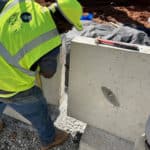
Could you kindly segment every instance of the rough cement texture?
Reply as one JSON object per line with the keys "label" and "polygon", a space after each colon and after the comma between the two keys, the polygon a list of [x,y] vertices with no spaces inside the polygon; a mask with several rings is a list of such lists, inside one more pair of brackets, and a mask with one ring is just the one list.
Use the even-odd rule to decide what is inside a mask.
{"label": "rough cement texture", "polygon": [[73,117],[83,121],[93,126],[98,128],[103,129],[120,137],[133,141],[140,135],[144,132],[145,124],[147,119],[149,115],[149,107],[150,103],[149,99],[150,83],[150,75],[149,77],[150,69],[149,65],[150,63],[150,48],[148,47],[144,48],[139,51],[129,50],[103,45],[96,45],[94,38],[78,37],[74,39],[71,47],[70,62],[69,87],[69,98],[68,102],[69,116]]}
{"label": "rough cement texture", "polygon": [[[6,115],[3,115],[3,119],[6,125],[6,127],[0,134],[0,150],[39,150],[40,148],[40,142],[36,131],[32,126],[19,121]],[[55,121],[55,126],[66,131],[66,132],[70,133],[70,136],[67,142],[62,145],[51,150],[77,150],[79,146],[80,137],[84,131],[86,124],[75,119],[67,116],[67,102],[66,93],[64,96],[64,102],[63,100],[59,108],[53,105],[49,105],[49,112],[51,116],[53,121]],[[60,116],[57,118],[58,114]]]}
{"label": "rough cement texture", "polygon": [[84,133],[81,139],[80,144],[79,150],[133,150],[134,144],[134,143],[118,137],[107,132],[91,126],[87,126],[87,128],[86,128]]}

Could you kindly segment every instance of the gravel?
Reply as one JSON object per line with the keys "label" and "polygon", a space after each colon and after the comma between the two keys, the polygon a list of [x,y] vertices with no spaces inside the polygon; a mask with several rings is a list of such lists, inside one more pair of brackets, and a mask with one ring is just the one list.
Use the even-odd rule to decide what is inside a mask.
{"label": "gravel", "polygon": [[[2,119],[3,119],[6,125],[6,126],[2,132],[0,134],[0,150],[40,150],[40,143],[36,130],[31,126],[27,124],[10,117],[5,115],[3,115]],[[59,108],[55,107],[57,106],[49,105],[49,112],[53,120],[55,120],[55,125],[56,127],[64,130],[69,133],[70,133],[69,139],[62,145],[51,150],[78,150],[79,146],[80,139],[84,130],[86,126],[86,124],[82,122],[68,116],[67,115],[67,99],[66,99],[62,101],[60,106]]]}

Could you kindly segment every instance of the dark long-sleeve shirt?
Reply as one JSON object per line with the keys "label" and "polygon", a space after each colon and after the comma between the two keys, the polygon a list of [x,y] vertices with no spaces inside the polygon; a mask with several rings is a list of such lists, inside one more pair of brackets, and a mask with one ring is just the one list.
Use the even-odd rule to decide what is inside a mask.
{"label": "dark long-sleeve shirt", "polygon": [[56,71],[57,67],[57,57],[60,51],[60,47],[58,47],[54,49],[42,57],[33,65],[32,66],[30,70],[35,71],[37,68],[38,65],[40,68],[40,74],[47,78],[49,78],[53,76]]}

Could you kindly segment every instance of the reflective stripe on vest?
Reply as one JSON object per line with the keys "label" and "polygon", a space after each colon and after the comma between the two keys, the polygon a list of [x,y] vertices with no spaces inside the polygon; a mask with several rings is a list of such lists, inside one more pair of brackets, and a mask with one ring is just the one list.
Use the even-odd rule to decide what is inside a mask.
{"label": "reflective stripe on vest", "polygon": [[25,69],[20,66],[17,60],[17,58],[16,60],[14,56],[13,58],[3,46],[0,42],[0,53],[3,58],[10,64],[17,68],[21,71],[27,74],[32,76],[35,75],[35,72],[28,70]]}
{"label": "reflective stripe on vest", "polygon": [[[28,0],[24,1],[25,0],[10,0],[6,5],[2,11],[2,14],[0,14],[0,20],[1,18],[3,23],[2,23],[0,27],[0,28],[6,30],[6,32],[2,30],[1,34],[0,47],[0,59],[2,62],[2,66],[1,71],[5,70],[6,64],[10,64],[10,67],[8,66],[2,75],[0,79],[1,80],[2,80],[0,92],[0,97],[10,97],[20,92],[28,89],[34,86],[35,82],[35,77],[34,75],[35,73],[29,70],[34,63],[40,58],[57,46],[61,44],[61,39],[56,28],[55,22],[54,21],[52,17],[49,13],[48,9],[43,9],[42,10],[41,6],[36,3],[35,3],[31,8],[30,5],[32,5],[32,1]],[[27,10],[20,10],[20,5],[24,7],[24,6],[28,5],[27,9],[33,16],[33,21],[31,25],[31,29],[33,29],[32,35],[30,37],[30,28],[26,27],[23,23],[24,30],[25,28],[26,30],[22,32],[20,27],[20,33],[14,36],[14,34],[12,33],[16,30],[14,30],[10,27],[11,30],[7,30],[9,28],[9,24],[5,24],[6,22],[13,13],[18,13],[17,15],[19,18],[19,14],[23,11],[23,12]],[[11,80],[10,84],[7,78],[8,73],[13,73],[11,78],[12,78],[12,82]],[[41,26],[38,26],[39,24],[37,24],[38,14],[40,15],[38,23],[40,23]],[[36,12],[32,11],[34,6],[35,4],[36,10]],[[28,35],[25,37],[23,37],[22,34],[26,33]],[[17,22],[22,25],[20,20]],[[42,27],[45,25],[45,26],[44,30]],[[16,45],[12,44],[16,42]],[[5,71],[6,72],[6,76],[5,78]],[[12,43],[11,39],[14,41]],[[21,41],[19,42],[17,44],[17,41]],[[38,29],[37,31],[37,27],[39,27]]]}
{"label": "reflective stripe on vest", "polygon": [[23,56],[27,53],[32,49],[33,49],[38,46],[42,43],[43,43],[59,35],[58,31],[56,30],[58,29],[54,29],[50,31],[46,33],[45,33],[33,40],[29,43],[28,43],[21,49],[19,51],[15,56],[16,57],[18,61],[22,58],[23,58]]}
{"label": "reflective stripe on vest", "polygon": [[[24,68],[19,64],[19,61],[22,57],[23,59],[23,56],[34,48],[43,43],[59,35],[57,29],[54,29],[50,31],[46,33],[45,33],[33,40],[29,43],[28,43],[21,49],[19,51],[15,56],[11,56],[8,52],[9,51],[5,49],[1,43],[0,44],[0,52],[3,58],[10,64],[14,66],[24,73],[29,74],[27,75],[34,76],[35,74],[36,73],[30,70],[28,70]],[[9,10],[14,6],[19,3],[22,2],[26,1],[24,0],[15,0],[12,2],[7,6],[6,6],[0,15],[1,18],[8,10]]]}
{"label": "reflective stripe on vest", "polygon": [[34,76],[35,74],[35,72],[28,70],[24,69],[21,65],[20,67],[19,60],[23,58],[25,54],[32,50],[35,46],[36,47],[42,43],[43,43],[59,35],[57,29],[55,29],[50,31],[46,33],[45,33],[42,35],[33,40],[29,43],[27,44],[21,49],[19,51],[15,56],[11,56],[8,52],[9,51],[5,49],[1,43],[0,44],[0,53],[5,60],[10,64],[14,66],[20,70],[21,71],[29,75]]}

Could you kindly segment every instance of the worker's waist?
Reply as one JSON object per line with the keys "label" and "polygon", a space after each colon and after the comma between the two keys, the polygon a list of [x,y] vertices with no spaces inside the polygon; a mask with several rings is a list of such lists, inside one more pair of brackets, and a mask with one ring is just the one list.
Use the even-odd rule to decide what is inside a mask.
{"label": "worker's waist", "polygon": [[0,102],[9,101],[7,100],[12,101],[12,99],[19,97],[24,97],[31,94],[33,91],[35,87],[35,86],[32,87],[23,91],[18,92],[14,92],[10,91],[0,90]]}
{"label": "worker's waist", "polygon": [[17,93],[8,91],[0,90],[0,102],[10,102],[9,98],[15,95],[17,95],[15,94]]}
{"label": "worker's waist", "polygon": [[17,92],[13,92],[9,91],[0,90],[0,98],[8,98],[13,96],[17,94]]}
{"label": "worker's waist", "polygon": [[8,91],[0,90],[0,94],[12,94],[17,92]]}

